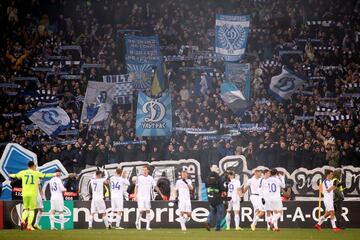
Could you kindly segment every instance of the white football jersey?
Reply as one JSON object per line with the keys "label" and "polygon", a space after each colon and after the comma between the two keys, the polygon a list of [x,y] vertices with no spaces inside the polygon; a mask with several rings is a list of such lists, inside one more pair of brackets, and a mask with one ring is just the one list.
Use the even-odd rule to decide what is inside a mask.
{"label": "white football jersey", "polygon": [[259,195],[260,193],[260,179],[262,178],[258,178],[258,179],[254,176],[247,181],[247,185],[249,188],[249,192],[250,196],[252,194]]}
{"label": "white football jersey", "polygon": [[240,197],[238,193],[238,188],[242,187],[241,186],[240,181],[237,179],[232,179],[228,184],[228,194],[227,192],[228,197],[231,197],[231,200],[234,201],[240,201]]}
{"label": "white football jersey", "polygon": [[327,190],[331,187],[333,186],[333,182],[330,180],[324,179],[326,180],[323,180],[322,186],[322,190],[324,197],[324,201],[328,200],[329,201],[333,201],[333,195],[334,195],[333,191],[328,192]]}
{"label": "white football jersey", "polygon": [[266,190],[264,192],[265,196],[271,198],[281,198],[281,188],[285,188],[285,187],[284,177],[278,177],[272,176],[268,178],[267,178],[263,184],[267,185],[266,186]]}
{"label": "white football jersey", "polygon": [[100,178],[98,179],[94,178],[90,180],[90,182],[92,190],[92,198],[95,199],[103,199],[104,197],[104,193],[103,188],[104,183],[106,180],[106,178]]}
{"label": "white football jersey", "polygon": [[137,196],[138,200],[150,201],[151,199],[151,195],[153,187],[157,186],[152,176],[148,175],[146,178],[144,175],[140,175],[137,179],[137,184],[136,184],[138,189],[137,192]]}
{"label": "white football jersey", "polygon": [[51,196],[51,200],[62,200],[63,198],[63,192],[67,190],[66,189],[63,185],[62,180],[58,177],[53,177],[50,181],[49,183],[50,187]]}
{"label": "white football jersey", "polygon": [[189,187],[190,185],[192,188],[192,183],[190,179],[186,179],[187,184],[185,183],[183,179],[179,179],[176,181],[175,188],[178,192],[178,197],[179,201],[185,201],[190,200],[190,191]]}
{"label": "white football jersey", "polygon": [[119,198],[123,199],[124,195],[124,190],[125,192],[126,186],[130,185],[129,181],[125,178],[118,176],[112,176],[110,179],[110,186],[111,198]]}

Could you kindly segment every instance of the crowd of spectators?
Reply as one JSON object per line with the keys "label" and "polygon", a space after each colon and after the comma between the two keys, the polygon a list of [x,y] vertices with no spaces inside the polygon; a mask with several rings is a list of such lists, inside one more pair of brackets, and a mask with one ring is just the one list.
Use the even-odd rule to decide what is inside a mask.
{"label": "crowd of spectators", "polygon": [[[104,0],[56,0],[46,1],[38,0],[24,1],[9,0],[0,2],[0,67],[1,83],[20,83],[20,88],[0,88],[0,139],[2,150],[7,142],[16,142],[38,153],[39,165],[58,158],[69,171],[79,172],[86,167],[126,161],[147,161],[170,160],[193,158],[199,160],[205,169],[227,155],[242,154],[246,156],[249,168],[261,165],[272,167],[280,166],[292,171],[299,167],[312,168],[328,165],[336,167],[344,165],[360,166],[360,118],[358,94],[360,82],[359,70],[360,58],[360,2],[355,0],[228,0],[224,1],[206,0],[159,1],[139,0],[126,1]],[[185,67],[208,66],[221,73],[224,69],[223,61],[203,60],[166,62],[166,87],[171,91],[173,107],[173,125],[177,127],[198,128],[227,132],[219,126],[223,124],[256,123],[269,129],[261,132],[246,132],[230,140],[208,141],[203,136],[174,132],[169,138],[139,138],[135,136],[135,105],[114,105],[108,129],[98,125],[91,127],[79,125],[79,136],[61,136],[57,143],[32,126],[24,114],[36,106],[23,92],[47,90],[59,96],[59,105],[66,110],[72,120],[79,120],[82,104],[79,97],[84,96],[88,81],[102,81],[102,75],[126,73],[124,34],[123,29],[137,29],[144,35],[158,34],[163,55],[177,55],[181,46],[189,46],[182,54],[191,56],[197,47],[203,51],[214,51],[214,29],[216,13],[251,15],[251,31],[245,56],[242,62],[251,64],[251,100],[253,104],[244,115],[236,116],[221,100],[219,92],[222,76],[214,76],[208,88],[200,94],[196,92],[196,82],[200,77],[199,73],[187,71]],[[271,77],[279,73],[282,64],[317,80],[310,88],[299,90],[293,95],[289,104],[283,104],[274,100],[268,93]],[[78,66],[66,66],[70,74],[80,74],[81,78],[77,80],[62,79],[56,74],[63,66],[59,63],[49,66],[49,57],[62,55],[60,48],[64,45],[80,45],[82,54],[71,53],[72,60],[78,60],[85,63],[99,63],[103,68],[92,68],[80,72]],[[311,120],[294,121],[295,116],[312,116],[321,104],[334,107],[343,115],[351,119],[330,121],[329,116],[321,116]],[[128,141],[145,140],[147,144],[114,146],[113,141]],[[278,52],[291,49],[303,51],[299,56],[280,57]],[[50,67],[56,72],[52,76],[32,70],[36,67]],[[16,81],[17,77],[37,76],[38,81]],[[307,24],[307,21],[327,21],[331,24]],[[278,64],[264,64],[268,60]],[[75,142],[65,142],[75,138]]]}

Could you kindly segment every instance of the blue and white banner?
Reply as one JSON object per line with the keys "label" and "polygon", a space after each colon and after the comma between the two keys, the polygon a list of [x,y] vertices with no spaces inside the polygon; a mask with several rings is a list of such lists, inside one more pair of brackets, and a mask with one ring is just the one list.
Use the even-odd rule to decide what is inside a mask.
{"label": "blue and white banner", "polygon": [[249,105],[249,103],[244,96],[240,90],[236,87],[234,83],[222,83],[221,86],[221,91],[220,95],[225,104],[232,110],[235,114],[240,113],[246,109]]}
{"label": "blue and white banner", "polygon": [[164,92],[161,97],[157,98],[151,98],[147,96],[142,92],[139,92],[138,98],[136,120],[136,136],[166,136],[171,134],[172,128],[172,113],[171,96],[168,92]]}
{"label": "blue and white banner", "polygon": [[301,76],[290,70],[285,67],[283,67],[281,74],[278,75],[271,78],[271,81],[269,89],[269,93],[274,96],[274,98],[278,101],[282,102],[290,99],[293,93],[299,89],[306,81],[304,76]]}
{"label": "blue and white banner", "polygon": [[129,104],[132,102],[132,98],[133,88],[132,80],[128,74],[125,74],[121,75],[104,75],[103,78],[103,82],[110,83],[115,83],[115,94],[113,98],[114,102],[118,104]]}
{"label": "blue and white banner", "polygon": [[86,91],[81,117],[81,123],[90,124],[107,120],[111,111],[114,100],[113,100],[116,93],[116,83],[111,83],[99,82],[89,81]]}
{"label": "blue and white banner", "polygon": [[234,83],[241,92],[245,93],[245,96],[249,101],[250,97],[250,92],[251,78],[250,65],[249,63],[243,64],[234,63],[226,62],[225,65],[225,80],[228,82]]}
{"label": "blue and white banner", "polygon": [[65,111],[65,110],[58,106],[53,106],[55,107],[47,107],[36,109],[32,111],[27,114],[28,118],[49,136],[55,136],[59,134],[60,132],[69,127],[70,121],[70,119],[68,115]]}
{"label": "blue and white banner", "polygon": [[113,141],[113,146],[119,146],[134,145],[146,145],[147,143],[147,142],[143,140],[141,141]]}
{"label": "blue and white banner", "polygon": [[134,89],[139,90],[145,90],[150,88],[151,86],[151,81],[153,72],[152,65],[150,64],[127,64],[127,69],[128,73],[133,85]]}
{"label": "blue and white banner", "polygon": [[217,14],[216,16],[215,37],[215,47],[216,53],[223,55],[226,61],[238,61],[242,56],[244,54],[248,39],[250,22],[250,15],[241,16],[237,16]]}
{"label": "blue and white banner", "polygon": [[158,36],[142,36],[126,35],[125,39],[126,51],[126,63],[154,63],[158,62],[161,58],[159,40]]}

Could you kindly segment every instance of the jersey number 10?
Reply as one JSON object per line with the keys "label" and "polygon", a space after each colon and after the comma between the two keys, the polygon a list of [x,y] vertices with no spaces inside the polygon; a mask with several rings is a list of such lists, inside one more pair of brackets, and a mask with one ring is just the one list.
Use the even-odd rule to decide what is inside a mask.
{"label": "jersey number 10", "polygon": [[271,183],[268,184],[269,188],[269,192],[276,192],[276,184],[274,183],[269,184]]}

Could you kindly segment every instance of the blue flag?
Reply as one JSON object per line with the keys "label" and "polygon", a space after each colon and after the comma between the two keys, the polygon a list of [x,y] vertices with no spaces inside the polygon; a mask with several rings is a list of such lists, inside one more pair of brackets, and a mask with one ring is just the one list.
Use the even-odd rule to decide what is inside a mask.
{"label": "blue flag", "polygon": [[65,110],[58,106],[52,107],[54,106],[50,107],[47,107],[36,109],[32,111],[27,114],[28,118],[48,135],[51,136],[55,136],[59,134],[60,132],[69,127],[70,121],[70,119],[68,115],[65,111]]}
{"label": "blue flag", "polygon": [[132,96],[133,88],[132,79],[131,79],[129,74],[124,74],[122,75],[104,75],[103,78],[103,82],[111,83],[115,83],[115,94],[113,98],[116,103],[119,104],[130,104],[132,101]]}
{"label": "blue flag", "polygon": [[247,44],[249,32],[250,19],[250,15],[242,16],[235,16],[218,14],[216,15],[215,38],[215,48],[216,52],[224,57],[226,61],[238,61],[242,56],[245,52],[245,49]]}
{"label": "blue flag", "polygon": [[225,65],[225,78],[227,82],[230,82],[235,84],[245,95],[246,99],[250,100],[250,94],[251,78],[250,65],[249,63],[243,64],[234,63],[226,62]]}
{"label": "blue flag", "polygon": [[281,74],[278,75],[271,78],[271,81],[269,89],[269,93],[274,96],[274,97],[277,101],[282,102],[289,100],[294,92],[298,90],[305,82],[305,77],[301,76],[290,70],[285,67],[283,67]]}
{"label": "blue flag", "polygon": [[220,95],[225,104],[236,114],[241,113],[247,108],[249,107],[249,103],[246,99],[245,97],[240,90],[236,87],[234,83],[222,83],[221,86],[221,91]]}
{"label": "blue flag", "polygon": [[128,35],[125,37],[126,53],[126,63],[154,63],[158,62],[161,58],[159,39],[158,36],[140,36]]}
{"label": "blue flag", "polygon": [[151,98],[147,96],[142,92],[139,92],[138,98],[136,120],[136,136],[166,136],[171,134],[172,128],[172,114],[171,97],[168,92],[163,93],[160,98]]}

